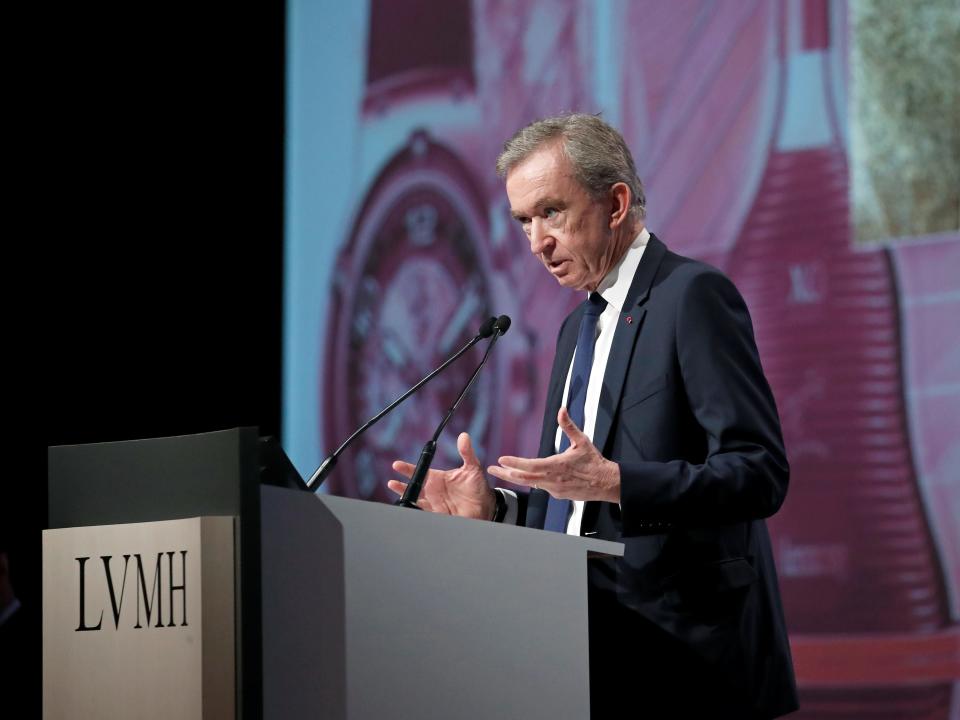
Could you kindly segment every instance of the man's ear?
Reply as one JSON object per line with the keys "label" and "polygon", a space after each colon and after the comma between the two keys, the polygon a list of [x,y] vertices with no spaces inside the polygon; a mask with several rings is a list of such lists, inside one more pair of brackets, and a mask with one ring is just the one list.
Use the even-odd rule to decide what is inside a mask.
{"label": "man's ear", "polygon": [[610,206],[609,226],[611,230],[621,226],[627,219],[631,205],[632,199],[632,193],[628,185],[622,182],[618,182],[611,187],[609,193]]}

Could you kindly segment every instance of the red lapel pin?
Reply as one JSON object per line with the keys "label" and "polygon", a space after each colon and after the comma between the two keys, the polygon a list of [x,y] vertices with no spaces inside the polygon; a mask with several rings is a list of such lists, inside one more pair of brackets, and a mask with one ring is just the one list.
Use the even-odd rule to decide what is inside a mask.
{"label": "red lapel pin", "polygon": [[625,320],[627,324],[632,324],[633,320],[632,316],[626,316]]}

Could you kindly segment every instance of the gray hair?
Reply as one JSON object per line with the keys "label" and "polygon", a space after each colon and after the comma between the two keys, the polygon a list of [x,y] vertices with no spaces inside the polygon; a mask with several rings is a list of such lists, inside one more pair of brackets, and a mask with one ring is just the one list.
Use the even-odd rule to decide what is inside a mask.
{"label": "gray hair", "polygon": [[638,176],[631,153],[620,133],[597,116],[580,113],[571,113],[536,121],[522,128],[506,142],[496,164],[497,175],[505,179],[510,171],[548,143],[558,139],[562,141],[561,146],[573,169],[575,178],[590,195],[597,199],[603,198],[614,184],[622,182],[630,188],[632,197],[631,211],[640,219],[645,217],[645,197],[641,180]]}

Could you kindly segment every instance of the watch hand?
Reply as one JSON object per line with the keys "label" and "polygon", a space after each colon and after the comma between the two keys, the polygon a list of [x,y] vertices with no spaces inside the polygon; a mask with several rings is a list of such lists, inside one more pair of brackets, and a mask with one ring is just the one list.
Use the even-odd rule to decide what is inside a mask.
{"label": "watch hand", "polygon": [[391,332],[390,334],[385,336],[383,343],[383,352],[386,357],[395,368],[406,368],[409,361],[407,350],[404,346],[401,339]]}
{"label": "watch hand", "polygon": [[402,412],[396,412],[389,416],[386,420],[385,426],[381,432],[376,435],[374,441],[379,449],[385,449],[393,446],[395,440],[403,424],[404,417]]}
{"label": "watch hand", "polygon": [[446,327],[438,342],[439,352],[446,355],[453,346],[462,336],[462,331],[465,325],[479,314],[480,300],[473,283],[466,288],[464,296]]}

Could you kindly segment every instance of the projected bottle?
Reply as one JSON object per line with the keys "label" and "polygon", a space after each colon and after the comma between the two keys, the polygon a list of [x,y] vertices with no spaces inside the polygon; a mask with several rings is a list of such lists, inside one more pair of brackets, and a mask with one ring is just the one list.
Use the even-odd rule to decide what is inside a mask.
{"label": "projected bottle", "polygon": [[800,718],[948,717],[960,646],[956,627],[951,625],[950,595],[918,481],[907,426],[897,287],[887,251],[855,249],[850,232],[846,138],[846,21],[842,4],[812,1],[700,5],[695,12],[677,4],[628,4],[624,50],[630,59],[622,78],[622,122],[648,189],[649,225],[675,250],[718,264],[733,278],[749,303],[764,368],[778,402],[791,466],[790,488],[784,508],[769,521],[801,695]]}
{"label": "projected bottle", "polygon": [[788,15],[783,36],[785,79],[779,106],[780,119],[757,195],[726,266],[751,307],[764,366],[778,400],[792,470],[789,500],[771,523],[786,614],[792,636],[801,694],[801,717],[880,718],[897,708],[897,717],[947,718],[953,688],[934,659],[957,642],[950,630],[948,594],[917,479],[906,422],[898,299],[887,251],[854,249],[849,222],[849,173],[844,140],[844,89],[830,83],[844,76],[831,63],[826,4],[808,3],[799,17]]}

